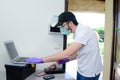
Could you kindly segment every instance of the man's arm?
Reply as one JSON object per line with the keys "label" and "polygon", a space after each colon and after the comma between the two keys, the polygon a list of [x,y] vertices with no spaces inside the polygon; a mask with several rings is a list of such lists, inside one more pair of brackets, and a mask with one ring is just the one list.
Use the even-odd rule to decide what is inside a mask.
{"label": "man's arm", "polygon": [[69,59],[72,60],[76,59],[77,57],[77,53],[73,53],[75,54],[71,55]]}
{"label": "man's arm", "polygon": [[71,60],[76,58],[77,54],[77,52],[81,47],[82,49],[83,45],[79,43],[75,42],[73,42],[68,48],[63,51],[53,54],[49,56],[43,58],[43,62],[52,62],[60,60],[67,58]]}

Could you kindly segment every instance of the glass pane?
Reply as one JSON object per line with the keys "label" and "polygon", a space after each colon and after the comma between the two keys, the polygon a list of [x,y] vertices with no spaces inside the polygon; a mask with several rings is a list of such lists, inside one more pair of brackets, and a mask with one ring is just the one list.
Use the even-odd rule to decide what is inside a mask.
{"label": "glass pane", "polygon": [[115,72],[115,80],[120,80],[120,64],[118,64],[117,69]]}
{"label": "glass pane", "polygon": [[118,31],[117,34],[117,46],[116,59],[117,63],[119,63],[120,65],[120,31]]}

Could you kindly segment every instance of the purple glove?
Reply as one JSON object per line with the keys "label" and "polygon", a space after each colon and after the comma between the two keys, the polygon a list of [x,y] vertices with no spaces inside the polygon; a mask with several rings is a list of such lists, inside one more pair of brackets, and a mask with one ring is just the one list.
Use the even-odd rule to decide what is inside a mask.
{"label": "purple glove", "polygon": [[44,63],[42,59],[43,58],[28,58],[27,57],[26,62],[31,63],[35,63],[33,64],[38,63]]}
{"label": "purple glove", "polygon": [[67,58],[65,58],[65,59],[57,61],[58,64],[66,64],[64,63],[71,61]]}

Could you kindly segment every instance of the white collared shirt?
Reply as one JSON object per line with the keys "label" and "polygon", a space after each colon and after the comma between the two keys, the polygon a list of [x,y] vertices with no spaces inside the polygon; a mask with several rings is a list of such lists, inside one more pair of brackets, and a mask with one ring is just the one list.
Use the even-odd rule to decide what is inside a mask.
{"label": "white collared shirt", "polygon": [[78,53],[77,61],[78,69],[77,69],[80,74],[86,77],[94,77],[94,76],[99,74],[100,72],[101,74],[102,68],[102,64],[100,54],[98,42],[98,40],[95,33],[90,27],[84,26],[80,24],[77,26],[77,28],[74,34],[74,42],[77,42],[84,45],[77,53]]}

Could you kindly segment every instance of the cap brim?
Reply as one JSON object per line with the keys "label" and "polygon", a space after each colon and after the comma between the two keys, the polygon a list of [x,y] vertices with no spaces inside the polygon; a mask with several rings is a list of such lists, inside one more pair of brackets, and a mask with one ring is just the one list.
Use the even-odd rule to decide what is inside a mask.
{"label": "cap brim", "polygon": [[64,23],[63,22],[59,22],[54,26],[56,27],[60,26]]}

